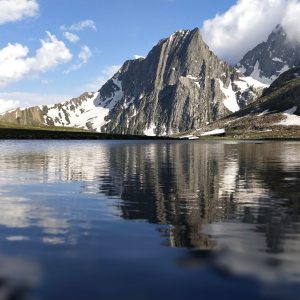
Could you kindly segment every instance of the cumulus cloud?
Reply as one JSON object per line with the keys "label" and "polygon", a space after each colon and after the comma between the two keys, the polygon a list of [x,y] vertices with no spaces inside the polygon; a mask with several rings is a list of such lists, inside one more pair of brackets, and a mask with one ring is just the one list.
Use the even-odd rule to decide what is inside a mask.
{"label": "cumulus cloud", "polygon": [[92,53],[88,46],[84,45],[85,46],[81,46],[81,50],[78,55],[78,62],[77,64],[73,64],[70,68],[65,71],[66,74],[71,73],[69,72],[74,71],[79,69],[85,64],[86,64],[92,55]]}
{"label": "cumulus cloud", "polygon": [[35,56],[31,57],[28,56],[29,50],[27,47],[20,44],[9,44],[4,48],[0,50],[0,87],[4,87],[13,82],[23,79],[23,78],[36,75],[42,72],[45,72],[71,60],[72,56],[69,50],[63,42],[57,39],[55,35],[47,32],[47,37],[45,40],[41,40],[41,47],[36,52]]}
{"label": "cumulus cloud", "polygon": [[84,20],[77,22],[79,23],[74,23],[71,25],[69,26],[63,25],[59,28],[63,31],[81,31],[85,29],[91,29],[95,31],[97,30],[97,28],[95,23],[93,20],[87,19],[88,20]]}
{"label": "cumulus cloud", "polygon": [[26,17],[33,17],[37,15],[39,10],[39,6],[36,0],[0,0],[0,24],[17,21],[21,20]]}
{"label": "cumulus cloud", "polygon": [[295,38],[299,37],[300,28],[298,24],[300,0],[238,0],[236,4],[231,7],[228,11],[220,15],[216,15],[213,19],[206,20],[203,25],[202,31],[204,39],[210,47],[217,55],[231,63],[235,63],[242,58],[244,54],[266,39],[267,37],[278,24],[282,24],[287,31],[289,36]]}
{"label": "cumulus cloud", "polygon": [[108,66],[103,69],[100,75],[101,76],[98,76],[96,80],[86,85],[85,84],[84,90],[91,91],[96,91],[100,89],[108,80],[109,79],[122,67],[119,65],[111,65],[113,66]]}
{"label": "cumulus cloud", "polygon": [[69,42],[74,43],[78,42],[80,40],[79,36],[73,33],[66,31],[67,32],[63,32],[64,37],[69,41]]}
{"label": "cumulus cloud", "polygon": [[6,112],[6,111],[14,109],[18,107],[26,107],[39,105],[43,103],[51,104],[58,103],[65,101],[72,98],[70,95],[54,94],[42,94],[38,93],[20,92],[2,92],[0,95],[0,113]]}

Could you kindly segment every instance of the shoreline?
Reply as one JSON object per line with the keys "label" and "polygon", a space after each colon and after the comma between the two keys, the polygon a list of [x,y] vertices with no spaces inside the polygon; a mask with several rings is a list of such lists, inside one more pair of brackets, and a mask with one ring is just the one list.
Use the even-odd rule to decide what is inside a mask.
{"label": "shoreline", "polygon": [[247,137],[213,136],[199,137],[199,139],[189,139],[177,137],[164,137],[154,136],[134,135],[114,134],[102,133],[80,130],[73,130],[69,128],[66,130],[58,130],[43,128],[30,129],[28,128],[0,128],[0,140],[155,140],[160,141],[164,140],[169,141],[189,141],[193,142],[198,141],[300,141],[300,136],[290,137],[271,136],[267,137],[266,136],[258,137],[260,136]]}
{"label": "shoreline", "polygon": [[87,131],[80,130],[76,131],[71,129],[65,130],[57,130],[42,128],[33,129],[23,128],[0,128],[0,140],[31,140],[29,139],[38,140],[179,140],[178,138],[166,137],[135,135],[112,134]]}

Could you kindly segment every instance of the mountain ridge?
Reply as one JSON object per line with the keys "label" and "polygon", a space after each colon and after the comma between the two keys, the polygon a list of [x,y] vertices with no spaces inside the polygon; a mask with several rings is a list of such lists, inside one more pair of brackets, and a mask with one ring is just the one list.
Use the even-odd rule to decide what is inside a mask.
{"label": "mountain ridge", "polygon": [[79,97],[66,102],[50,106],[41,106],[15,110],[1,116],[0,121],[16,123],[25,125],[34,122],[48,125],[77,127],[109,133],[127,134],[168,135],[197,128],[208,122],[212,122],[244,107],[255,100],[262,92],[264,85],[249,77],[246,77],[237,70],[219,59],[209,48],[203,40],[199,28],[191,30],[181,30],[177,31],[167,38],[161,40],[152,49],[146,57],[133,60],[127,60],[118,72],[101,87],[98,92],[90,93],[85,93]]}
{"label": "mountain ridge", "polygon": [[300,67],[289,70],[279,76],[272,84],[269,88],[265,89],[263,95],[257,100],[243,109],[213,123],[203,127],[197,131],[191,132],[187,135],[183,135],[183,137],[194,138],[205,136],[221,135],[231,138],[291,138],[300,137]]}

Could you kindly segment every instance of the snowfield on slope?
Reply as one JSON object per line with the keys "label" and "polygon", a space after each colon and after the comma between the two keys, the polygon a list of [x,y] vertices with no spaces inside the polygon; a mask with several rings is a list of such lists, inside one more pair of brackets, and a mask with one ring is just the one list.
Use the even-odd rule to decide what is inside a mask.
{"label": "snowfield on slope", "polygon": [[297,106],[295,106],[290,109],[285,111],[283,114],[283,115],[287,118],[276,124],[275,125],[293,126],[300,126],[300,116],[294,114],[297,110]]}
{"label": "snowfield on slope", "polygon": [[48,111],[44,118],[45,124],[48,118],[51,118],[53,121],[55,126],[59,126],[74,127],[86,129],[93,129],[97,131],[97,132],[101,132],[101,127],[108,123],[110,121],[105,119],[109,114],[110,110],[123,98],[122,83],[114,78],[114,82],[116,89],[111,98],[107,98],[101,99],[99,92],[89,93],[79,106],[74,103],[75,102],[69,101],[63,102],[61,108],[56,105],[47,105]]}

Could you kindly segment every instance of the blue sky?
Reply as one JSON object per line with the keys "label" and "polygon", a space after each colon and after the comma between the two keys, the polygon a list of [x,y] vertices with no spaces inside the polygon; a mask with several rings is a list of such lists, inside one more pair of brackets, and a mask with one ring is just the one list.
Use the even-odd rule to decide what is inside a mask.
{"label": "blue sky", "polygon": [[[0,105],[2,110],[17,106],[58,102],[69,97],[78,96],[83,92],[100,88],[101,84],[108,77],[127,59],[132,59],[135,54],[145,56],[158,41],[179,29],[203,28],[204,21],[208,20],[205,29],[205,38],[212,46],[216,40],[215,35],[222,29],[237,26],[235,21],[233,8],[237,1],[231,0],[212,1],[206,0],[86,0],[0,0]],[[240,4],[245,3],[269,3],[273,0],[240,0]],[[228,27],[226,14],[231,13],[232,20]],[[225,46],[214,48],[220,56]],[[23,3],[24,7],[17,6],[13,6],[14,2]],[[274,0],[281,3],[286,0]],[[274,26],[275,20],[268,28]],[[40,42],[44,39],[44,47]],[[261,38],[265,37],[265,31]],[[254,40],[253,45],[258,41]]]}

